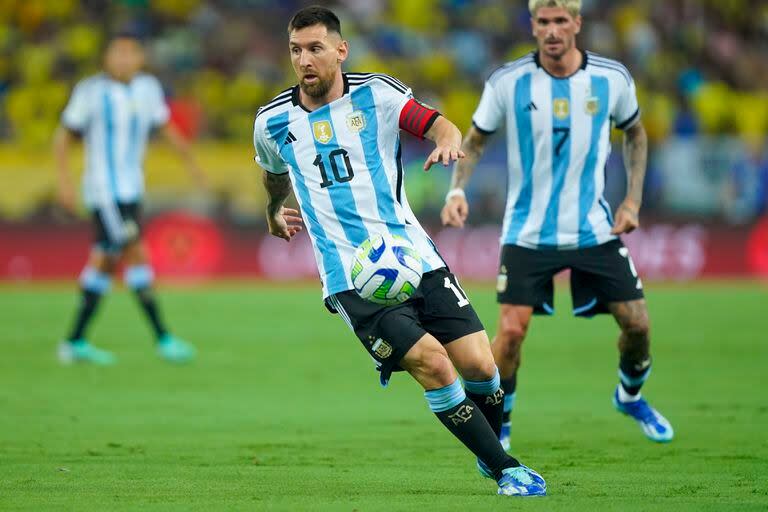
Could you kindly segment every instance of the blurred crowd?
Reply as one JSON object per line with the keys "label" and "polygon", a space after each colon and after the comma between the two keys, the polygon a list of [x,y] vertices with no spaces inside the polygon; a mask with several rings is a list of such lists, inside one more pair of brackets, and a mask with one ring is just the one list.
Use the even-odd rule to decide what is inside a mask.
{"label": "blurred crowd", "polygon": [[[150,70],[159,76],[167,92],[174,119],[190,138],[244,142],[250,141],[255,109],[294,81],[287,54],[285,26],[292,12],[309,3],[323,3],[336,9],[342,19],[344,35],[352,47],[346,70],[387,72],[410,84],[418,96],[438,107],[464,130],[468,127],[485,78],[496,67],[533,49],[526,0],[340,0],[336,2],[306,2],[291,0],[0,0],[0,140],[31,148],[48,145],[72,86],[81,78],[99,70],[101,48],[109,32],[129,29],[146,38]],[[671,136],[732,135],[745,143],[762,163],[763,142],[768,126],[768,3],[763,0],[583,0],[584,27],[579,45],[624,62],[635,77],[651,144],[658,144]]]}

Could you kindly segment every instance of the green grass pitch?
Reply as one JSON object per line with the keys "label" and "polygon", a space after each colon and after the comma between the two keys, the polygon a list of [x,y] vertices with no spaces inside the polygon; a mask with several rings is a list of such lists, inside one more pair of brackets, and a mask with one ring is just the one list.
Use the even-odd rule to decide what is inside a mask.
{"label": "green grass pitch", "polygon": [[[370,360],[341,320],[324,312],[316,286],[245,284],[161,288],[159,297],[174,331],[199,346],[199,360],[186,367],[169,367],[154,356],[148,330],[131,295],[119,290],[105,300],[89,338],[120,356],[115,368],[59,367],[54,356],[56,343],[69,325],[76,298],[70,285],[0,286],[0,510],[340,510],[345,511],[450,510],[692,510],[767,510],[768,498],[768,286],[748,283],[648,286],[655,364],[644,395],[673,422],[678,437],[668,446],[646,441],[636,424],[612,410],[611,394],[616,381],[616,328],[610,318],[574,319],[567,294],[558,295],[556,317],[534,319],[525,348],[513,426],[513,453],[547,478],[549,497],[536,499],[495,497],[495,485],[477,475],[471,455],[434,420],[416,383],[398,373],[387,390],[381,389]],[[491,333],[495,327],[496,308],[491,287],[475,284],[466,289]]]}

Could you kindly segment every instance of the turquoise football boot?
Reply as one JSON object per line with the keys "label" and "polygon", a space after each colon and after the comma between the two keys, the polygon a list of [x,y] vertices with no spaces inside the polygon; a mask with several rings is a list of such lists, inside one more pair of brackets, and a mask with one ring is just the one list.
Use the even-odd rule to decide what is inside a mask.
{"label": "turquoise football boot", "polygon": [[100,366],[108,366],[116,363],[117,359],[113,354],[105,350],[100,349],[92,345],[85,339],[70,341],[64,341],[59,344],[58,351],[58,358],[63,364],[84,363],[88,363]]}
{"label": "turquoise football boot", "polygon": [[177,363],[186,363],[194,359],[196,352],[195,348],[185,341],[170,334],[166,334],[157,342],[157,350],[160,357],[168,362]]}

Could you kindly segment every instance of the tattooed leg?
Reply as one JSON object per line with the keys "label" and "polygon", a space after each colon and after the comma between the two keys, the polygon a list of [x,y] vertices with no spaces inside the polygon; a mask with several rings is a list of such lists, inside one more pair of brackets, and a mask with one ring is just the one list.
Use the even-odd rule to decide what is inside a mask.
{"label": "tattooed leg", "polygon": [[621,329],[618,345],[620,355],[619,374],[623,391],[628,395],[638,395],[640,389],[647,378],[651,368],[649,325],[647,306],[644,299],[631,301],[610,303],[609,308]]}

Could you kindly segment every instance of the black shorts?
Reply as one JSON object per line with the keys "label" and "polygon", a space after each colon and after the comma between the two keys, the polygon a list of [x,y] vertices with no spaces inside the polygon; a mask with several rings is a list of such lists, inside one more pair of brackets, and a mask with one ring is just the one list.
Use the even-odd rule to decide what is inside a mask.
{"label": "black shorts", "polygon": [[141,235],[141,207],[139,202],[131,203],[113,203],[100,206],[92,210],[95,230],[95,242],[98,247],[107,252],[118,252],[127,244],[138,240]]}
{"label": "black shorts", "polygon": [[481,322],[454,275],[444,267],[424,274],[420,285],[412,298],[401,304],[393,306],[385,306],[364,300],[353,290],[338,293],[327,298],[326,305],[331,312],[340,314],[357,336],[374,360],[381,373],[381,382],[385,387],[392,372],[401,370],[398,363],[416,342],[428,333],[434,336],[440,343],[445,344],[467,335],[484,330]]}
{"label": "black shorts", "polygon": [[561,250],[535,250],[513,245],[503,245],[497,284],[497,299],[500,304],[531,305],[535,314],[553,314],[553,276],[565,269],[571,269],[570,282],[574,315],[587,317],[608,312],[607,303],[631,301],[643,298],[642,284],[627,249],[620,240],[616,239],[603,244],[585,249]]}

